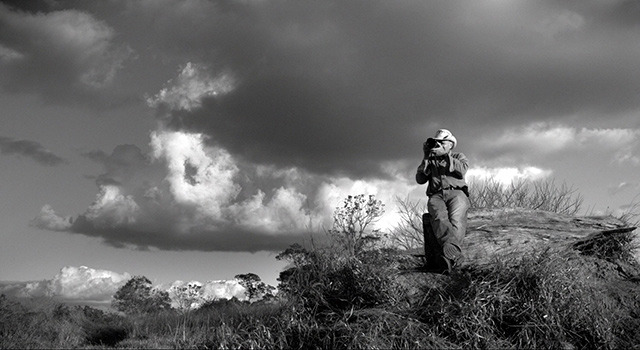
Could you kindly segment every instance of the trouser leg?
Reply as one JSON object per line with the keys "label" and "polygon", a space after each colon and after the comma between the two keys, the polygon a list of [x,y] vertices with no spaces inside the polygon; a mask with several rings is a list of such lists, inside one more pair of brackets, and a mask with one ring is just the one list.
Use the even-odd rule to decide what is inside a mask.
{"label": "trouser leg", "polygon": [[450,259],[455,260],[461,255],[462,240],[466,234],[467,216],[467,212],[469,205],[468,197],[461,191],[457,190],[451,191],[447,190],[434,195],[429,198],[428,205],[429,212],[434,235],[445,256]]}
{"label": "trouser leg", "polygon": [[422,219],[423,223],[424,245],[425,254],[425,258],[427,265],[434,265],[436,262],[438,257],[442,256],[442,250],[439,243],[434,234],[429,213],[424,213]]}
{"label": "trouser leg", "polygon": [[438,243],[441,246],[448,242],[458,244],[457,238],[454,230],[449,220],[449,215],[446,200],[441,192],[430,197],[428,201],[428,209],[430,216],[432,228]]}
{"label": "trouser leg", "polygon": [[452,233],[456,238],[457,244],[461,249],[460,244],[466,235],[467,223],[467,214],[470,204],[468,199],[464,192],[457,190],[453,191],[448,191],[446,200],[449,216],[449,221],[451,225]]}

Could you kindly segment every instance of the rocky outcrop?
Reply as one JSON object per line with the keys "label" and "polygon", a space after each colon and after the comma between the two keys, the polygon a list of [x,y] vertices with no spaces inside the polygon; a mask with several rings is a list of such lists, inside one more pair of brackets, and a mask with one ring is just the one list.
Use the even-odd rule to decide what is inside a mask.
{"label": "rocky outcrop", "polygon": [[[519,258],[542,252],[560,255],[571,251],[583,256],[588,256],[609,273],[614,272],[617,277],[608,276],[619,280],[636,281],[640,280],[640,256],[638,250],[631,247],[638,247],[640,242],[636,228],[630,227],[620,220],[610,216],[573,217],[549,212],[524,209],[471,210],[468,215],[468,230],[463,244],[464,258],[456,270],[462,273],[466,271],[482,269],[490,269],[498,265],[504,268],[520,262]],[[413,294],[417,297],[423,295],[425,288],[440,288],[444,285],[452,286],[449,276],[425,272],[421,268],[424,262],[424,249],[415,249],[407,253],[401,262],[397,282],[408,291],[409,299]],[[456,279],[462,282],[466,279]]]}
{"label": "rocky outcrop", "polygon": [[[464,243],[465,260],[463,264],[483,265],[508,256],[519,255],[541,249],[561,250],[566,249],[575,249],[594,254],[601,249],[607,248],[616,249],[616,243],[633,243],[624,241],[635,236],[635,244],[638,240],[635,227],[630,227],[620,220],[610,216],[590,217],[576,217],[541,211],[520,209],[495,209],[471,211],[468,216],[469,224]],[[638,251],[630,252],[639,261]]]}

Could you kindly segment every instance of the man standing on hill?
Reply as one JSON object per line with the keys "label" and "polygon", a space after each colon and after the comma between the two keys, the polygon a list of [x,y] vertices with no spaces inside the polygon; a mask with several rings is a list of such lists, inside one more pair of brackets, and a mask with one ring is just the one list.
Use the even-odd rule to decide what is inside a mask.
{"label": "man standing on hill", "polygon": [[[462,241],[466,233],[467,223],[467,211],[470,204],[468,198],[468,186],[465,181],[464,177],[468,168],[468,161],[464,154],[450,151],[456,146],[457,141],[450,131],[445,129],[439,129],[434,138],[428,138],[423,147],[424,157],[417,170],[416,177],[417,184],[428,184],[426,193],[428,197],[428,213],[423,216],[425,231],[425,251],[427,262],[427,270],[435,272],[450,272],[462,256]],[[428,224],[428,220],[432,230],[428,230]]]}

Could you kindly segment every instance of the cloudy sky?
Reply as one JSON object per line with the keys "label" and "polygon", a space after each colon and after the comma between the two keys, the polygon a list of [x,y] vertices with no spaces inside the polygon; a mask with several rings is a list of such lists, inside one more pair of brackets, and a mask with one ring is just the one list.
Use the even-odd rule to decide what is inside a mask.
{"label": "cloudy sky", "polygon": [[387,213],[379,223],[382,229],[394,226],[395,214],[394,196],[425,200],[424,191],[412,178],[422,155],[421,144],[439,128],[449,128],[459,140],[457,149],[471,160],[471,176],[497,175],[501,180],[550,178],[573,185],[585,198],[584,208],[592,212],[620,212],[640,191],[640,4],[634,0],[529,1],[507,0],[448,1],[292,1],[262,0],[120,1],[41,0],[0,2],[0,280],[56,280],[62,268],[113,271],[113,282],[130,275],[145,275],[157,284],[181,280],[220,280],[251,271],[273,285],[281,264],[273,258],[278,251],[330,226],[332,209],[348,194],[374,194],[386,204]]}

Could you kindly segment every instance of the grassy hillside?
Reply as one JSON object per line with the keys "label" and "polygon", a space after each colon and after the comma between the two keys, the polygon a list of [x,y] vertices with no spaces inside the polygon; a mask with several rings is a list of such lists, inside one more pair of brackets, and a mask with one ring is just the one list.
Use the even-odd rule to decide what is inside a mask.
{"label": "grassy hillside", "polygon": [[274,302],[249,304],[233,301],[211,303],[198,310],[185,313],[172,311],[135,316],[117,316],[89,308],[71,308],[45,300],[18,301],[0,298],[0,348],[39,348],[62,347],[102,348],[114,345],[127,348],[167,348],[182,347],[217,348],[542,348],[632,348],[640,346],[640,288],[635,265],[623,246],[600,242],[603,246],[618,247],[596,253],[575,248],[534,250],[528,254],[481,265],[471,264],[450,276],[414,272],[415,258],[401,251],[390,249],[363,250],[355,257],[340,256],[335,250],[317,248],[310,250],[294,247],[281,256],[293,262],[291,268],[282,274],[281,298]]}
{"label": "grassy hillside", "polygon": [[[268,302],[247,303],[236,301],[211,302],[196,310],[180,312],[173,310],[130,316],[109,314],[87,307],[69,307],[46,300],[15,300],[0,296],[0,348],[109,348],[256,348],[332,349],[445,348],[640,348],[640,270],[633,248],[634,231],[622,228],[624,223],[609,217],[574,217],[569,213],[498,208],[471,211],[469,237],[483,247],[450,276],[420,272],[421,260],[405,249],[369,246],[349,253],[339,247],[310,247],[292,246],[278,256],[290,262],[290,267],[281,273],[278,298]],[[495,245],[506,244],[511,250],[497,249],[489,251],[490,242]]]}

